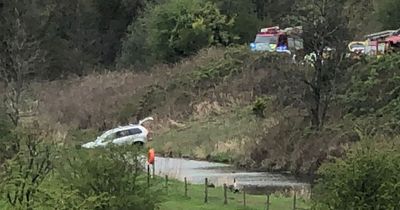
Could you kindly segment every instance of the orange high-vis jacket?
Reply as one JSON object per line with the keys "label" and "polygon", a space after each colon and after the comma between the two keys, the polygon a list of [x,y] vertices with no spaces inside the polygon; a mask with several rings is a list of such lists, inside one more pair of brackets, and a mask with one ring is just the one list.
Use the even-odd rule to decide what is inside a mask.
{"label": "orange high-vis jacket", "polygon": [[154,164],[155,158],[155,152],[153,148],[151,148],[148,152],[148,163],[150,164]]}

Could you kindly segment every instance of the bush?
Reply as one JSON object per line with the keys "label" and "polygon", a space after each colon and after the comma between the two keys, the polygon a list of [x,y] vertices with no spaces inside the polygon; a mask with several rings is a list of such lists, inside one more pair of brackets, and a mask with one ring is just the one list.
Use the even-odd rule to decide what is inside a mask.
{"label": "bush", "polygon": [[54,151],[51,145],[45,143],[46,139],[46,136],[40,133],[21,131],[12,133],[12,138],[15,154],[11,159],[7,160],[0,170],[1,171],[0,178],[0,190],[1,198],[7,201],[11,209],[35,209],[39,207],[44,200],[48,199],[48,197],[40,188],[47,177],[53,168]]}
{"label": "bush", "polygon": [[110,147],[102,149],[92,150],[80,150],[72,149],[62,154],[56,167],[56,175],[53,180],[47,184],[47,192],[52,195],[52,200],[46,205],[53,206],[57,206],[61,209],[134,209],[141,210],[155,209],[156,204],[160,202],[161,198],[158,185],[153,183],[151,188],[147,187],[147,178],[144,172],[144,166],[140,159],[140,153],[138,149],[133,146],[127,146],[125,147]]}
{"label": "bush", "polygon": [[272,100],[268,97],[257,97],[253,105],[252,111],[254,112],[252,113],[258,117],[264,118],[265,116],[264,112],[267,107],[268,107],[269,103]]}
{"label": "bush", "polygon": [[314,192],[316,204],[316,209],[400,209],[400,153],[399,149],[379,149],[377,145],[367,145],[349,152],[347,157],[343,160],[338,160],[333,163],[329,163],[322,166],[319,171],[320,177],[315,188]]}

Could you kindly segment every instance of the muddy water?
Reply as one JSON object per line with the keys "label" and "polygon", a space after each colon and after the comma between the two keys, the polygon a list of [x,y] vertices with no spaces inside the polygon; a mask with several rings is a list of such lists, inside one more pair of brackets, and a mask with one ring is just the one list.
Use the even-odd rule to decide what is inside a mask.
{"label": "muddy water", "polygon": [[218,163],[214,163],[205,161],[199,161],[183,159],[171,158],[156,157],[155,162],[155,171],[156,175],[164,176],[167,175],[176,179],[183,181],[186,176],[188,182],[195,184],[203,184],[205,178],[208,178],[210,183],[214,184],[216,186],[221,186],[225,183],[228,185],[232,185],[235,178],[238,186],[241,188],[245,187],[246,190],[254,194],[261,194],[278,192],[293,192],[293,190],[301,194],[308,194],[310,186],[308,183],[298,181],[293,177],[280,174],[261,172],[255,172],[237,171],[230,165]]}

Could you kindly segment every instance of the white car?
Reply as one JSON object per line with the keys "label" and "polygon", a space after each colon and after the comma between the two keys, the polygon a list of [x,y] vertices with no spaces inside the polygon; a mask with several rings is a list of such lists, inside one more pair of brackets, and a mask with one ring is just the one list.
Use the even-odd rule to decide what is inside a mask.
{"label": "white car", "polygon": [[104,147],[110,143],[118,145],[131,144],[136,144],[142,146],[147,142],[148,138],[149,132],[143,125],[144,122],[149,121],[154,119],[151,116],[142,120],[137,124],[132,124],[125,126],[121,126],[107,131],[97,138],[95,141],[86,143],[81,146],[84,148],[89,148]]}

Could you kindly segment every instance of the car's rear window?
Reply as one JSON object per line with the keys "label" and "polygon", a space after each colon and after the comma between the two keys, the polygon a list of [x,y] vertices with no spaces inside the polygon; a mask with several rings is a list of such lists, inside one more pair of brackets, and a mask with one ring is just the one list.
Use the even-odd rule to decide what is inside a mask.
{"label": "car's rear window", "polygon": [[136,135],[142,133],[142,131],[140,129],[136,128],[132,129],[129,130],[129,135]]}

